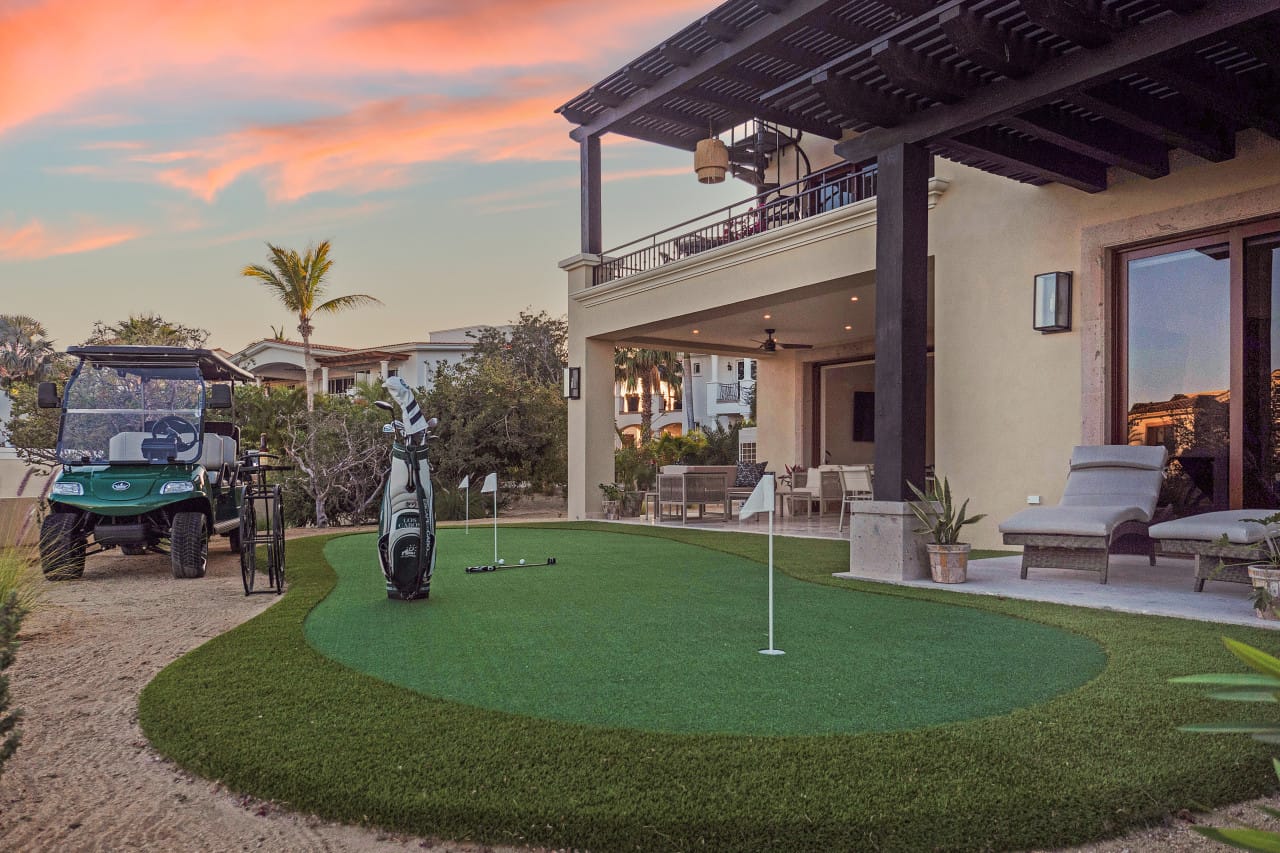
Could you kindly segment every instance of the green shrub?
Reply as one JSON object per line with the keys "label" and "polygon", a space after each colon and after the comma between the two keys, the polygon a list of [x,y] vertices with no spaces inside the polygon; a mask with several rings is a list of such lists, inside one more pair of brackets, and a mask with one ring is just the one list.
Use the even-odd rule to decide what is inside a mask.
{"label": "green shrub", "polygon": [[474,489],[468,490],[446,487],[436,484],[433,489],[435,518],[439,521],[461,521],[468,517],[466,513],[466,503],[469,497],[470,506],[469,515],[471,519],[484,518],[492,504],[491,500],[486,500],[486,496]]}

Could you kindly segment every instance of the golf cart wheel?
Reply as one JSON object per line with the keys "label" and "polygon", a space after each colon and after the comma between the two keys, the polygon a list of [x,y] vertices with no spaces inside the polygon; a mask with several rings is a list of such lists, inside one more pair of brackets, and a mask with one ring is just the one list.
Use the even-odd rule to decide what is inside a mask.
{"label": "golf cart wheel", "polygon": [[282,489],[281,485],[276,485],[273,490],[271,521],[270,568],[270,579],[271,587],[279,594],[284,593],[285,581],[285,548]]}
{"label": "golf cart wheel", "polygon": [[136,556],[145,554],[147,549],[145,545],[127,544],[120,546],[123,554],[129,556]]}
{"label": "golf cart wheel", "polygon": [[252,501],[246,500],[243,505],[241,511],[239,532],[241,573],[245,596],[250,595],[254,590],[256,571],[256,519]]}
{"label": "golf cart wheel", "polygon": [[174,514],[170,535],[171,543],[170,551],[172,576],[179,579],[204,577],[207,564],[208,540],[205,515],[200,512],[179,512]]}
{"label": "golf cart wheel", "polygon": [[42,570],[47,579],[53,581],[76,579],[82,577],[85,563],[86,538],[83,533],[75,530],[79,518],[74,513],[56,513],[45,518],[41,528],[39,546]]}

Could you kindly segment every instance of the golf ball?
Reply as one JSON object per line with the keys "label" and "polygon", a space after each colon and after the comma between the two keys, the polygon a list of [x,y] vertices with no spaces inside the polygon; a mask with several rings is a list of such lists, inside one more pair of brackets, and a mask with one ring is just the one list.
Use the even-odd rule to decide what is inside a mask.
{"label": "golf ball", "polygon": [[520,566],[521,565],[525,565],[526,564],[526,560],[522,558],[518,561]]}
{"label": "golf ball", "polygon": [[498,559],[497,564],[499,565],[503,565],[505,564],[505,560],[503,559]]}

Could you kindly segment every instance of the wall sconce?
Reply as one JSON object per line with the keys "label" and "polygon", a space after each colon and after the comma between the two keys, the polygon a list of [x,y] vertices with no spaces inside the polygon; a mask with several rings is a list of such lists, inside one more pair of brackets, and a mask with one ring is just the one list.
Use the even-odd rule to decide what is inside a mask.
{"label": "wall sconce", "polygon": [[562,389],[563,395],[566,399],[580,399],[580,373],[581,369],[578,367],[565,367],[563,371]]}
{"label": "wall sconce", "polygon": [[1071,330],[1071,294],[1072,272],[1050,272],[1036,275],[1034,281],[1033,329],[1042,333],[1049,333],[1067,331]]}

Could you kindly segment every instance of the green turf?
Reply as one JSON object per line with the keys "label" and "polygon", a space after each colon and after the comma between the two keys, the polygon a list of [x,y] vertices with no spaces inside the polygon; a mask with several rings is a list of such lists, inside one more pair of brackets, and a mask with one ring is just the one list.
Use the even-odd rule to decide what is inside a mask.
{"label": "green turf", "polygon": [[[1280,717],[1277,708],[1212,702],[1194,687],[1167,684],[1171,675],[1243,669],[1218,642],[1224,634],[1276,653],[1280,636],[1262,630],[952,593],[942,589],[891,588],[830,578],[848,563],[847,542],[780,539],[777,562],[788,574],[820,584],[962,606],[1036,621],[1089,637],[1104,647],[1108,662],[1097,678],[1045,702],[1001,715],[912,730],[845,735],[773,737],[658,733],[587,726],[510,714],[428,697],[357,672],[320,655],[304,640],[303,619],[337,582],[317,539],[290,544],[290,591],[266,612],[168,666],[143,691],[138,718],[151,743],[183,766],[242,791],[332,818],[454,839],[596,850],[950,851],[1050,848],[1094,839],[1184,808],[1236,801],[1275,789],[1269,748],[1244,738],[1195,736],[1175,730],[1182,723]],[[626,535],[701,543],[754,561],[762,558],[766,541],[758,536],[636,527]]]}
{"label": "green turf", "polygon": [[324,551],[339,576],[337,587],[306,619],[306,638],[319,651],[360,671],[432,696],[520,714],[577,722],[675,732],[767,734],[817,734],[904,729],[997,714],[1038,703],[1079,685],[1101,671],[1106,659],[1098,643],[1060,629],[972,608],[822,587],[779,575],[775,578],[776,642],[788,654],[769,658],[756,652],[767,645],[767,569],[756,562],[669,540],[594,531],[504,530],[502,553],[557,558],[557,565],[466,575],[461,567],[492,561],[491,537],[450,530],[439,532],[440,561],[428,603],[388,601],[376,563],[374,534],[336,539]]}

